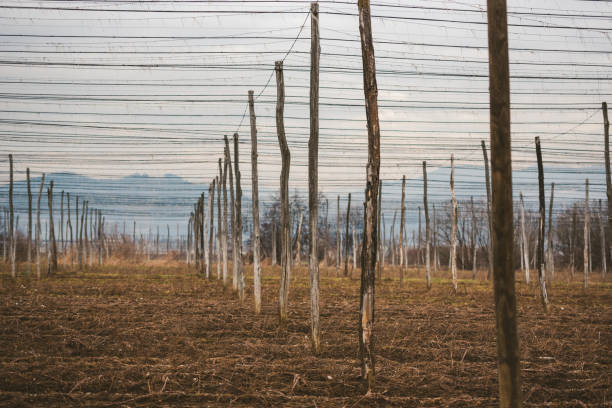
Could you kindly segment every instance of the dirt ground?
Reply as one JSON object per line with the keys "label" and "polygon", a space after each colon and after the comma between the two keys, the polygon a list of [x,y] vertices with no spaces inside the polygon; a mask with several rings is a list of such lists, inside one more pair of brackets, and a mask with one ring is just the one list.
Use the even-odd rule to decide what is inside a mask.
{"label": "dirt ground", "polygon": [[[182,265],[160,264],[144,266],[115,265],[82,272],[67,272],[41,280],[22,278],[11,280],[4,264],[0,290],[0,406],[175,407],[229,406],[296,407],[416,406],[493,407],[497,402],[496,357],[492,288],[487,280],[461,280],[459,293],[454,295],[449,280],[435,278],[433,289],[427,292],[421,271],[411,270],[401,289],[396,276],[377,281],[375,338],[377,388],[368,397],[359,376],[357,332],[359,279],[337,278],[334,269],[322,270],[322,354],[314,357],[309,348],[308,280],[305,267],[296,272],[290,288],[291,309],[289,327],[280,332],[277,322],[278,267],[264,267],[264,310],[260,316],[253,315],[251,292],[243,304],[216,279],[207,281]],[[552,304],[548,314],[542,311],[535,287],[518,282],[518,307],[524,406],[541,407],[611,407],[612,289],[610,283],[593,282],[586,293],[577,277],[571,284],[560,276],[550,289]]]}

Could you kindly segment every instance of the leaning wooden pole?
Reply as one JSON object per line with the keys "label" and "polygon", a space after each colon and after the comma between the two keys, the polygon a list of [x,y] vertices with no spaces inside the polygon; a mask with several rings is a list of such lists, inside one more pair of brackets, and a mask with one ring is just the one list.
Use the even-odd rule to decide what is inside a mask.
{"label": "leaning wooden pole", "polygon": [[254,291],[254,306],[256,315],[261,313],[261,297],[262,293],[261,280],[261,267],[260,263],[261,253],[261,235],[259,219],[259,205],[258,182],[258,162],[257,135],[256,118],[254,106],[254,91],[248,90],[248,99],[250,118],[251,144],[251,163],[252,199],[253,243],[253,269]]}
{"label": "leaning wooden pole", "polygon": [[16,239],[16,235],[14,223],[14,213],[13,192],[14,188],[13,161],[13,155],[9,154],[10,177],[9,192],[9,253],[11,268],[11,274],[12,278],[16,278],[16,262],[15,255]]}
{"label": "leaning wooden pole", "polygon": [[426,161],[422,161],[423,171],[423,201],[424,205],[425,225],[425,260],[426,278],[427,288],[430,289],[431,287],[431,257],[430,253],[431,245],[431,237],[430,220],[428,206],[427,183],[427,165]]}
{"label": "leaning wooden pole", "polygon": [[308,145],[309,151],[308,167],[309,171],[309,265],[310,287],[311,333],[312,348],[315,354],[320,353],[320,324],[319,320],[320,294],[319,282],[318,239],[318,160],[319,138],[319,65],[320,55],[319,32],[319,3],[311,3],[311,60],[310,83],[310,136]]}
{"label": "leaning wooden pole", "polygon": [[[521,240],[523,247],[523,251],[522,253],[524,258],[523,261],[525,277],[525,283],[528,284],[530,283],[529,256],[529,243],[527,237],[525,225],[525,209],[523,196],[521,191],[520,195],[521,215]],[[571,233],[570,235],[570,243],[571,241]],[[571,243],[570,245],[570,252],[571,250]]]}
{"label": "leaning wooden pole", "polygon": [[486,141],[482,140],[481,145],[483,153],[484,160],[485,174],[485,180],[487,199],[487,211],[488,227],[489,243],[487,247],[488,253],[488,262],[487,279],[488,281],[491,277],[493,258],[492,238],[493,233],[492,228],[492,221],[491,198],[490,175],[489,164],[485,142]]}
{"label": "leaning wooden pole", "polygon": [[554,262],[553,239],[553,213],[554,193],[554,189],[555,185],[553,182],[551,185],[549,205],[548,222],[547,242],[546,263],[547,276],[549,281],[554,279]]}
{"label": "leaning wooden pole", "polygon": [[281,155],[280,191],[281,211],[281,277],[279,293],[279,319],[281,326],[284,326],[288,315],[288,302],[291,262],[290,218],[289,211],[289,196],[288,183],[290,167],[290,153],[285,134],[284,119],[284,101],[285,97],[283,69],[283,61],[276,61],[275,68],[277,87],[276,122],[277,134]]}
{"label": "leaning wooden pole", "polygon": [[370,0],[359,0],[358,4],[359,14],[359,23],[362,53],[365,105],[366,111],[368,134],[368,160],[366,170],[365,223],[362,243],[363,249],[363,262],[361,275],[359,335],[360,342],[361,374],[367,382],[369,391],[373,389],[375,382],[375,359],[373,345],[375,270],[377,247],[377,237],[378,227],[376,218],[378,202],[378,191],[380,164],[380,135],[377,96],[376,70],[371,25]]}
{"label": "leaning wooden pole", "polygon": [[234,133],[233,137],[234,147],[234,163],[235,169],[234,173],[236,190],[235,195],[235,219],[236,225],[234,229],[234,241],[233,254],[234,252],[233,262],[235,266],[237,281],[237,287],[240,301],[244,301],[244,294],[245,282],[242,261],[242,238],[243,234],[242,217],[242,201],[241,174],[239,168],[239,137],[238,133]]}
{"label": "leaning wooden pole", "polygon": [[545,212],[546,203],[545,199],[544,180],[544,176],[540,140],[538,136],[535,139],[538,170],[539,200],[539,216],[538,239],[538,243],[536,255],[536,267],[538,271],[538,276],[540,284],[541,300],[544,308],[547,310],[548,304],[546,285],[546,281],[544,265],[544,241],[545,225],[546,221]]}
{"label": "leaning wooden pole", "polygon": [[510,81],[506,0],[487,0],[487,7],[489,47],[490,136],[491,150],[491,169],[493,184],[493,192],[491,206],[493,262],[494,295],[496,315],[498,362],[499,405],[504,408],[521,407],[520,361],[514,274],[513,261],[513,212],[510,107]]}

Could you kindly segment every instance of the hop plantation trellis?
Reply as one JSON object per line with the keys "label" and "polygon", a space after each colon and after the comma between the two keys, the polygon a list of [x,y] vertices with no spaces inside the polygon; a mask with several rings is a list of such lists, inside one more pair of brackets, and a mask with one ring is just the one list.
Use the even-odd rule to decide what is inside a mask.
{"label": "hop plantation trellis", "polygon": [[[505,3],[491,1],[488,8],[489,20],[491,139],[491,181],[489,175],[486,143],[482,142],[487,190],[487,198],[484,207],[488,226],[484,244],[489,272],[494,281],[498,331],[500,368],[500,403],[504,406],[520,406],[520,397],[514,291],[514,240],[518,238],[525,277],[529,276],[529,246],[536,243],[535,260],[543,305],[548,305],[546,282],[553,278],[552,225],[553,196],[551,191],[547,238],[542,155],[539,137],[535,140],[539,177],[539,204],[537,239],[527,239],[524,211],[521,206],[521,232],[517,238],[513,232],[514,218],[510,148],[509,68]],[[423,162],[423,207],[425,215],[425,244],[420,234],[417,242],[408,243],[405,218],[405,177],[403,178],[398,233],[394,217],[388,242],[386,233],[380,234],[382,211],[382,184],[379,179],[380,159],[380,132],[378,116],[377,87],[369,1],[359,1],[359,16],[363,64],[364,90],[368,135],[368,155],[363,214],[352,212],[350,192],[343,225],[338,197],[335,264],[344,267],[343,276],[349,275],[349,251],[361,270],[361,299],[359,333],[362,375],[370,388],[374,387],[374,282],[376,267],[380,277],[384,276],[384,260],[390,258],[392,264],[399,263],[400,283],[412,257],[415,264],[425,265],[427,282],[430,286],[430,250],[433,254],[433,270],[437,269],[441,250],[435,212],[432,232],[429,225],[426,166]],[[226,135],[224,150],[218,159],[219,175],[213,175],[207,194],[202,193],[190,214],[186,240],[175,247],[205,278],[211,278],[216,264],[217,276],[243,300],[246,288],[242,237],[244,232],[238,133],[233,133],[233,147]],[[58,254],[65,267],[92,265],[100,263],[130,240],[125,233],[119,234],[106,225],[101,210],[90,209],[88,201],[81,201],[79,222],[79,196],[75,198],[76,240],[72,236],[70,197],[66,195],[67,217],[64,221],[63,191],[61,197],[59,242],[57,246],[54,212],[53,180],[48,185],[48,229],[47,272],[52,273],[58,269]],[[319,66],[320,48],[318,30],[319,17],[318,4],[313,4],[309,15],[311,24],[310,109],[308,172],[308,257],[311,291],[311,338],[314,353],[320,352],[319,325],[319,262],[333,254],[329,223],[319,226],[318,160]],[[283,60],[278,60],[273,73],[276,79],[276,130],[282,158],[280,181],[280,225],[273,219],[274,249],[280,237],[281,282],[279,292],[279,320],[282,327],[288,318],[292,264],[300,261],[300,227],[296,228],[295,244],[292,240],[292,223],[300,224],[290,211],[289,178],[291,154],[285,133],[284,116],[285,92]],[[461,221],[469,214],[475,220],[473,203],[458,203],[454,191],[454,159],[451,155],[450,214],[449,264],[454,290],[458,289],[456,268],[466,269],[466,236],[471,233],[471,258],[476,269],[478,223],[474,221],[471,228],[459,225],[459,204],[463,207]],[[252,90],[247,94],[251,131],[251,209],[255,313],[261,310],[261,258],[266,256],[260,236],[257,161],[257,126],[255,109],[258,103]],[[13,159],[11,154],[8,217],[8,231],[3,234],[13,277],[17,275],[17,219],[13,206]],[[603,226],[607,217],[607,235],[610,236],[610,189],[607,105],[603,106],[608,214],[598,213],[602,254],[602,275],[606,273],[606,232]],[[27,269],[31,264],[32,248],[36,255],[38,277],[40,273],[41,238],[40,199],[45,183],[42,175],[38,197],[35,243],[31,248],[32,206],[28,206]],[[584,285],[586,289],[592,266],[589,184],[587,179],[584,206]],[[140,239],[140,253],[159,256],[160,236],[158,225],[156,235]],[[348,231],[352,217],[361,223],[361,243],[357,244]],[[576,223],[572,222],[571,244],[575,252]],[[170,228],[167,224],[166,253],[170,250]],[[138,247],[135,226],[130,245]],[[316,243],[322,243],[326,253],[321,257]],[[320,227],[325,231],[325,240],[317,239]],[[215,236],[215,195],[217,200],[217,224]],[[70,241],[63,235],[70,230]],[[228,170],[229,174],[229,198],[227,192]],[[423,246],[425,251],[424,262],[421,252]],[[30,192],[28,171],[28,197]]]}

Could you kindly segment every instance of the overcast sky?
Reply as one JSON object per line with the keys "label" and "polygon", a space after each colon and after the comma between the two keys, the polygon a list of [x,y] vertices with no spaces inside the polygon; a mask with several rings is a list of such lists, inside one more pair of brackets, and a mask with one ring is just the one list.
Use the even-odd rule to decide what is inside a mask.
{"label": "overcast sky", "polygon": [[[170,172],[195,182],[208,182],[215,176],[223,145],[222,137],[239,131],[243,187],[250,189],[250,141],[248,116],[243,120],[249,88],[255,90],[258,132],[260,185],[263,190],[277,191],[280,160],[275,124],[276,83],[273,75],[274,61],[285,57],[286,108],[284,122],[292,156],[290,188],[306,188],[307,164],[310,26],[309,2],[240,2],[4,1],[0,10],[0,37],[0,135],[3,153],[14,152],[19,178],[23,178],[28,165],[33,173],[71,171],[98,178],[121,177],[139,172],[159,177]],[[421,160],[427,160],[431,169],[448,166],[451,153],[455,154],[457,166],[482,165],[481,139],[488,140],[488,64],[485,1],[414,1],[386,0],[372,2],[373,28],[377,61],[382,145],[381,179],[421,178]],[[509,1],[513,151],[514,169],[535,167],[534,136],[541,136],[546,168],[603,168],[603,133],[601,103],[612,95],[610,68],[612,64],[612,4],[606,1],[547,0],[543,1]],[[358,23],[356,1],[320,2],[321,61],[320,190],[329,195],[363,192],[367,149]],[[0,183],[8,179],[5,153]],[[447,188],[447,181],[434,182],[433,188]],[[603,192],[602,185],[594,185],[596,194]]]}

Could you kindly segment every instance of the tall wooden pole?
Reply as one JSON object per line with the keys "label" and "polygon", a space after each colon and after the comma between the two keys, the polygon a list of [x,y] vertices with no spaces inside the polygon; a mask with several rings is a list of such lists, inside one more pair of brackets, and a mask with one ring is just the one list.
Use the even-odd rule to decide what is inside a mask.
{"label": "tall wooden pole", "polygon": [[28,207],[28,219],[27,242],[27,273],[29,274],[31,273],[32,251],[32,197],[30,175],[30,170],[28,167],[26,171],[27,181]]}
{"label": "tall wooden pole", "polygon": [[251,167],[252,193],[253,245],[253,268],[254,290],[254,306],[256,315],[261,313],[261,266],[260,264],[261,236],[259,220],[259,206],[258,183],[258,164],[257,135],[256,118],[254,106],[254,91],[248,90],[248,100],[250,116],[251,144]]}
{"label": "tall wooden pole", "polygon": [[499,402],[500,407],[521,407],[520,360],[516,314],[516,302],[514,272],[512,259],[514,238],[513,229],[513,211],[510,116],[510,81],[506,0],[487,0],[489,51],[490,132],[491,154],[491,169],[493,184],[493,190],[491,210],[492,230],[493,263],[494,295],[496,314],[498,360]]}
{"label": "tall wooden pole", "polygon": [[359,336],[360,340],[361,374],[363,378],[367,380],[369,390],[373,389],[375,382],[375,361],[373,345],[375,271],[378,229],[377,221],[378,191],[380,164],[380,133],[378,113],[376,71],[371,25],[370,0],[359,0],[358,5],[363,67],[364,91],[368,133],[368,161],[366,169],[365,220],[362,244],[363,248],[363,262],[361,274]]}
{"label": "tall wooden pole", "polygon": [[59,230],[60,228],[59,234],[61,247],[62,251],[63,251],[65,243],[64,234],[64,192],[62,189],[61,193],[60,206],[60,221]]}
{"label": "tall wooden pole", "polygon": [[423,195],[424,210],[425,220],[425,242],[426,246],[425,251],[425,260],[426,278],[427,288],[430,289],[431,287],[431,257],[430,253],[431,245],[431,237],[430,220],[428,207],[427,184],[427,165],[426,161],[422,161],[423,171],[423,188],[424,186]]}
{"label": "tall wooden pole", "polygon": [[51,179],[48,191],[49,229],[50,249],[51,254],[50,263],[49,262],[50,268],[49,273],[53,273],[57,272],[58,267],[57,256],[57,246],[55,238],[54,226],[53,207],[53,189],[54,183]]}
{"label": "tall wooden pole", "polygon": [[277,135],[280,147],[281,157],[280,193],[281,207],[281,279],[279,293],[279,319],[281,326],[285,325],[288,314],[288,302],[291,262],[290,218],[289,211],[289,198],[288,183],[290,167],[290,153],[285,134],[284,119],[284,101],[285,97],[283,69],[283,61],[276,61],[275,68],[277,87],[276,121]]}
{"label": "tall wooden pole", "polygon": [[340,264],[341,256],[341,241],[340,236],[341,238],[340,227],[340,197],[338,194],[337,199],[337,206],[336,229],[336,276],[338,276],[338,272]]}
{"label": "tall wooden pole", "polygon": [[[609,134],[610,124],[608,118],[608,110],[606,102],[602,102],[602,109],[604,125],[604,151],[605,161],[606,183],[607,207],[607,214],[608,218],[607,227],[607,235],[609,239],[612,239],[612,180],[610,164]],[[609,252],[607,247],[606,249],[602,249],[604,256]]]}
{"label": "tall wooden pole", "polygon": [[[224,167],[222,173],[223,210],[222,225],[222,238],[223,260],[223,270],[222,268],[223,284],[224,288],[228,288],[229,284],[228,259],[228,208],[227,185],[228,161],[227,163],[227,156],[224,161]],[[221,165],[221,159],[219,159],[219,165]]]}
{"label": "tall wooden pole", "polygon": [[584,241],[583,252],[584,274],[584,289],[587,289],[589,284],[590,260],[590,215],[589,192],[589,179],[587,178],[585,182],[585,190],[584,221]]}
{"label": "tall wooden pole", "polygon": [[545,214],[545,205],[546,207],[544,184],[544,173],[542,159],[540,140],[538,136],[535,139],[538,170],[539,196],[539,217],[538,240],[538,244],[536,256],[536,267],[538,271],[538,276],[540,284],[541,295],[541,299],[544,309],[547,310],[548,305],[548,301],[546,287],[546,280],[544,266],[544,237],[546,219]]}
{"label": "tall wooden pole", "polygon": [[598,212],[599,218],[600,229],[601,249],[601,266],[602,280],[605,280],[607,272],[607,268],[606,249],[605,251],[606,245],[606,237],[604,224],[604,215],[602,209],[602,201],[600,198],[599,203],[599,214]]}
{"label": "tall wooden pole", "polygon": [[348,275],[348,264],[349,242],[349,231],[350,217],[351,197],[351,193],[349,193],[348,198],[347,210],[346,215],[346,221],[345,219],[346,226],[344,249],[344,276],[347,277]]}
{"label": "tall wooden pole", "polygon": [[456,294],[458,288],[457,275],[457,221],[458,211],[457,202],[454,189],[454,156],[455,155],[451,154],[451,170],[450,181],[451,201],[452,207],[451,212],[452,216],[451,223],[451,243],[450,254],[451,272],[453,289]]}
{"label": "tall wooden pole", "polygon": [[244,292],[245,284],[242,260],[242,239],[243,233],[241,205],[242,203],[241,174],[239,168],[239,138],[238,133],[234,133],[233,137],[234,147],[234,161],[235,171],[234,171],[236,190],[235,199],[235,218],[236,226],[234,229],[234,255],[233,260],[235,267],[238,283],[237,287],[240,301],[244,301]]}
{"label": "tall wooden pole", "polygon": [[[530,283],[529,256],[529,243],[527,237],[525,226],[525,209],[523,197],[522,192],[520,194],[521,216],[521,240],[523,247],[523,261],[525,277],[525,283],[528,284]],[[571,242],[571,235],[570,240]]]}
{"label": "tall wooden pole", "polygon": [[478,250],[477,241],[477,230],[478,226],[476,214],[474,205],[473,196],[470,196],[470,202],[472,219],[471,238],[472,262],[472,279],[475,280],[477,273],[477,254]]}
{"label": "tall wooden pole", "polygon": [[404,271],[404,240],[405,210],[405,192],[406,180],[405,175],[402,178],[402,189],[400,207],[400,220],[399,243],[400,251],[399,256],[400,270],[399,279],[400,283],[400,287],[402,286]]}
{"label": "tall wooden pole", "polygon": [[547,275],[548,279],[550,280],[554,279],[554,262],[553,239],[553,217],[552,217],[554,197],[554,189],[555,185],[553,182],[551,185],[549,205],[548,222],[547,245],[547,257],[546,255]]}
{"label": "tall wooden pole", "polygon": [[232,287],[234,291],[238,291],[238,282],[236,257],[235,238],[236,233],[235,229],[236,225],[235,216],[235,205],[233,173],[229,141],[226,134],[224,137],[225,145],[225,150],[226,160],[229,172],[230,207],[231,232],[232,242]]}
{"label": "tall wooden pole", "polygon": [[11,274],[12,278],[16,278],[16,260],[15,258],[16,236],[14,224],[14,214],[13,193],[14,187],[13,164],[13,155],[9,154],[10,177],[9,192],[9,253],[11,268]]}
{"label": "tall wooden pole", "polygon": [[485,142],[486,141],[482,140],[481,145],[483,153],[484,160],[485,174],[485,179],[487,198],[487,211],[488,225],[489,243],[487,247],[488,251],[488,262],[487,281],[491,278],[492,267],[493,261],[493,254],[492,237],[493,233],[492,226],[491,193],[490,179],[489,164]]}
{"label": "tall wooden pole", "polygon": [[217,242],[217,279],[221,279],[222,275],[222,256],[223,250],[222,243],[223,225],[222,227],[221,196],[221,187],[223,175],[222,164],[220,157],[218,162],[219,168],[219,174],[217,177]]}
{"label": "tall wooden pole", "polygon": [[384,255],[384,251],[383,247],[384,237],[381,241],[381,228],[380,228],[382,220],[382,188],[383,184],[382,180],[379,181],[378,204],[378,209],[377,220],[379,228],[378,229],[378,234],[377,238],[378,244],[377,262],[378,260],[377,269],[378,279],[382,279],[382,265],[384,261],[383,259]]}
{"label": "tall wooden pole", "polygon": [[319,137],[319,65],[320,55],[319,32],[319,8],[318,3],[311,3],[311,60],[310,83],[310,136],[308,145],[309,149],[309,250],[310,297],[311,325],[311,336],[313,351],[317,355],[320,350],[320,329],[319,314],[320,300],[318,249],[317,245],[318,239],[318,159]]}
{"label": "tall wooden pole", "polygon": [[69,229],[70,233],[70,264],[71,270],[74,266],[74,254],[73,239],[74,241],[73,228],[71,219],[70,198],[70,194],[68,191],[67,196],[67,234]]}

